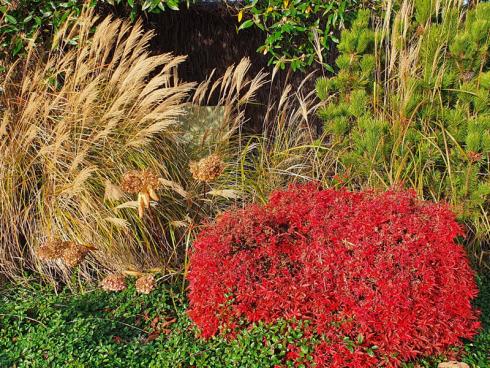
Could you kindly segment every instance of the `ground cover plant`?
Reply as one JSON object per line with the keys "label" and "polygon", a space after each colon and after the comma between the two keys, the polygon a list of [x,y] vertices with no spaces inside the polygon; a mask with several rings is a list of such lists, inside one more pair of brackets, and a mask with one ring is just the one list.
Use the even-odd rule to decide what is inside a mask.
{"label": "ground cover plant", "polygon": [[[185,312],[187,304],[179,286],[174,288],[163,282],[149,295],[136,293],[132,280],[127,289],[119,293],[110,293],[88,286],[74,294],[68,290],[55,292],[51,287],[41,286],[34,282],[15,286],[7,285],[0,292],[0,366],[5,367],[100,367],[194,367],[199,368],[258,367],[291,366],[286,363],[286,357],[296,353],[307,359],[311,354],[311,344],[300,331],[281,321],[273,325],[259,324],[250,329],[244,329],[232,341],[217,337],[205,341],[195,336],[197,331]],[[473,342],[466,343],[462,360],[472,368],[487,368],[490,364],[488,353],[490,346],[490,293],[488,280],[479,279],[480,292],[476,304],[482,311],[483,329]],[[422,367],[436,367],[441,358],[417,362]],[[405,365],[413,368],[415,362]]]}

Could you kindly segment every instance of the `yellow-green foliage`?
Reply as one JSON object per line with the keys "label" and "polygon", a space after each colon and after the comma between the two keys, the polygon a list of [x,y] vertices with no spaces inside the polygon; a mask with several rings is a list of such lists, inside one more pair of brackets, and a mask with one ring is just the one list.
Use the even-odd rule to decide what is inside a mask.
{"label": "yellow-green foliage", "polygon": [[490,235],[490,174],[490,3],[482,3],[471,9],[466,9],[457,1],[406,0],[397,2],[387,2],[384,19],[372,19],[370,13],[361,11],[351,29],[343,32],[339,46],[340,54],[337,60],[338,74],[331,78],[318,79],[317,94],[325,102],[320,114],[323,119],[329,147],[339,161],[338,173],[345,174],[348,183],[355,186],[389,186],[401,184],[415,188],[419,194],[429,199],[449,201],[457,212],[467,223],[482,245],[489,241]]}
{"label": "yellow-green foliage", "polygon": [[[58,239],[93,245],[96,249],[80,269],[80,275],[88,276],[99,270],[145,268],[171,264],[177,253],[170,245],[171,222],[184,220],[188,212],[188,204],[179,185],[188,174],[186,155],[180,144],[177,123],[184,110],[184,102],[192,85],[179,83],[174,71],[183,58],[167,54],[150,56],[147,49],[152,34],[144,31],[140,25],[107,18],[100,22],[91,15],[83,16],[72,26],[65,26],[55,37],[55,46],[45,55],[38,56],[32,48],[27,57],[8,67],[2,78],[0,98],[0,272],[13,276],[25,269],[33,269],[48,274],[59,273],[68,275],[68,270],[61,264],[40,262],[35,251],[45,240]],[[151,169],[161,177],[167,185],[160,190],[160,200],[153,203],[142,219],[138,218],[135,195],[122,193],[118,185],[124,173],[131,169]],[[78,39],[77,47],[63,44],[64,40]]]}

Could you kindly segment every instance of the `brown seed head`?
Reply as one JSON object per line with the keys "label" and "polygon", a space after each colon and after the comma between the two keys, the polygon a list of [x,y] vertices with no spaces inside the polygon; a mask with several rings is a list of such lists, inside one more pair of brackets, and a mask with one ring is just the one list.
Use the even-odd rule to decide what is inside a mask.
{"label": "brown seed head", "polygon": [[140,171],[135,170],[131,170],[124,174],[120,185],[122,190],[127,193],[134,194],[138,193],[144,190],[144,186],[143,179]]}
{"label": "brown seed head", "polygon": [[136,280],[135,286],[137,291],[140,293],[144,294],[148,294],[152,291],[153,291],[156,285],[154,276],[150,274],[146,275],[144,275],[140,277]]}
{"label": "brown seed head", "polygon": [[114,291],[118,292],[123,290],[127,287],[125,282],[125,278],[124,275],[118,274],[112,274],[114,275],[109,275],[104,278],[101,282],[101,286],[103,290],[108,291]]}
{"label": "brown seed head", "polygon": [[192,175],[194,179],[199,181],[206,182],[210,182],[214,180],[220,176],[224,170],[225,165],[221,158],[217,154],[213,154],[204,158],[197,162],[191,162],[189,168]]}

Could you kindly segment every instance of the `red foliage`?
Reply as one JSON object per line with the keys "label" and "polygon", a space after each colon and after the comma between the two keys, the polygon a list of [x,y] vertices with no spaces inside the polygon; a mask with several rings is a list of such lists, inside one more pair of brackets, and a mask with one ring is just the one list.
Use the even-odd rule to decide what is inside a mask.
{"label": "red foliage", "polygon": [[249,325],[258,321],[273,322],[279,319],[308,320],[309,331],[322,338],[315,348],[314,359],[318,367],[338,367],[399,366],[401,361],[445,352],[451,346],[460,345],[460,338],[472,338],[479,327],[478,314],[469,303],[478,294],[474,277],[463,248],[454,239],[464,233],[446,205],[419,201],[411,191],[391,191],[380,194],[368,191],[355,193],[342,190],[321,190],[316,185],[307,184],[275,192],[265,206],[251,205],[243,209],[225,213],[213,224],[207,226],[198,236],[190,262],[189,282],[190,316],[200,329],[203,337],[236,330],[239,321]]}

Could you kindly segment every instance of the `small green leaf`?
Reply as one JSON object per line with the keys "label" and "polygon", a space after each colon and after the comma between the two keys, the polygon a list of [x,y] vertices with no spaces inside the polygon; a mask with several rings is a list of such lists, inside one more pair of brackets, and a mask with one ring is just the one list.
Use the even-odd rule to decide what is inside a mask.
{"label": "small green leaf", "polygon": [[178,5],[178,1],[176,0],[167,0],[166,4],[171,10],[178,11],[179,9]]}
{"label": "small green leaf", "polygon": [[144,2],[142,6],[142,11],[145,11],[152,6],[152,5],[151,1],[148,1],[148,0]]}
{"label": "small green leaf", "polygon": [[5,14],[5,18],[8,23],[13,24],[17,24],[17,22],[16,18],[9,14]]}
{"label": "small green leaf", "polygon": [[15,56],[22,50],[24,45],[21,39],[19,37],[16,41],[16,43],[12,51],[13,56]]}
{"label": "small green leaf", "polygon": [[243,30],[249,28],[254,24],[252,20],[250,19],[249,19],[245,21],[240,25],[241,26],[237,29],[239,30]]}
{"label": "small green leaf", "polygon": [[324,64],[324,68],[328,71],[332,73],[334,73],[334,70],[332,66],[328,64]]}

